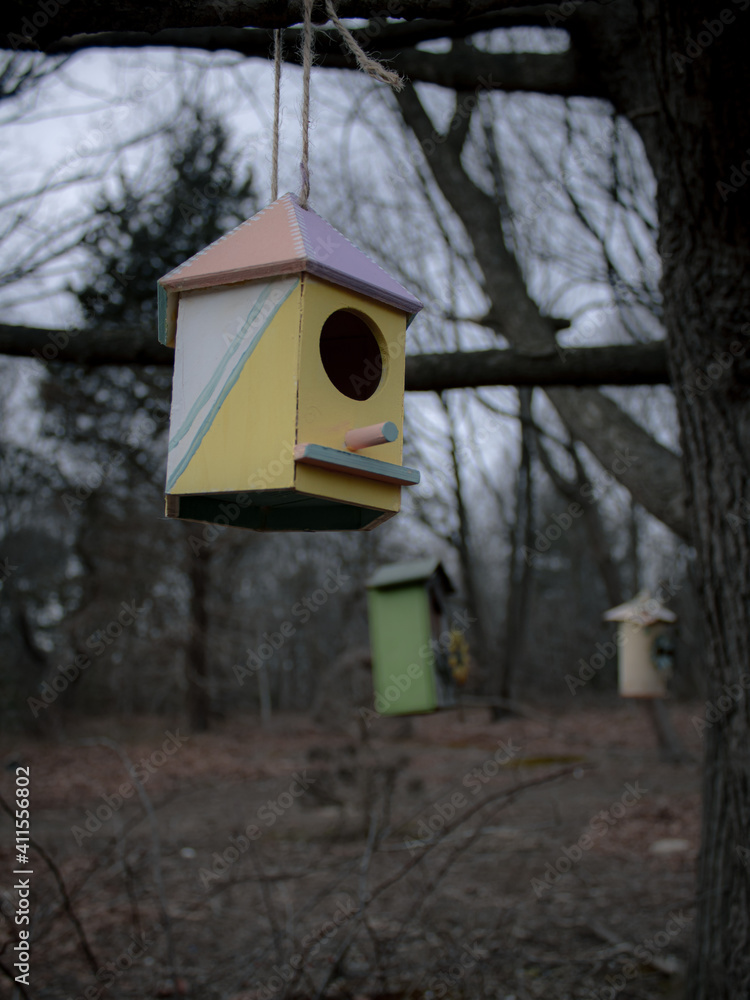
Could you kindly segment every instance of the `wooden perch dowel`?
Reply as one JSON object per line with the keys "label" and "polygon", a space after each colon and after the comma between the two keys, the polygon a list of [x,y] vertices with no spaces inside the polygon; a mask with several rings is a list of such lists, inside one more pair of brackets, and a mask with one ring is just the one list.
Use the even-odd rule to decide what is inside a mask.
{"label": "wooden perch dowel", "polygon": [[345,445],[351,452],[374,446],[395,441],[398,437],[398,428],[391,420],[380,423],[354,429],[345,434]]}

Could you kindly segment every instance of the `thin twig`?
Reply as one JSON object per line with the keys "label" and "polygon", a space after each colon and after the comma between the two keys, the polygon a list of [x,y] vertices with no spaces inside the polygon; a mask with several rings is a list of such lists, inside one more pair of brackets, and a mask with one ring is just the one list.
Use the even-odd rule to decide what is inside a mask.
{"label": "thin twig", "polygon": [[370,899],[367,889],[367,878],[373,854],[376,848],[376,840],[384,803],[381,794],[380,809],[372,809],[366,847],[360,863],[358,899],[359,905],[357,912],[352,919],[352,925],[344,941],[337,951],[331,962],[329,970],[318,990],[315,1000],[321,1000],[332,978],[337,974],[339,965],[358,933]]}
{"label": "thin twig", "polygon": [[[56,864],[42,846],[30,836],[29,844],[42,858],[52,874],[57,884],[63,902],[63,906],[73,926],[84,954],[91,970],[96,975],[101,966],[94,955],[82,925],[72,906],[70,897],[62,875]],[[15,816],[4,797],[0,794],[0,806],[13,820]]]}
{"label": "thin twig", "polygon": [[31,996],[27,991],[23,983],[18,983],[15,981],[15,977],[12,971],[8,969],[6,965],[0,960],[0,970],[15,986],[26,1000],[31,1000]]}
{"label": "thin twig", "polygon": [[127,753],[121,745],[107,737],[80,741],[80,745],[89,746],[102,745],[114,751],[120,758],[136,788],[143,809],[148,819],[151,832],[154,880],[166,941],[169,976],[174,976],[176,969],[176,959],[170,919],[167,907],[161,860],[161,847],[157,821],[153,805],[142,783],[135,772],[135,768]]}
{"label": "thin twig", "polygon": [[387,878],[373,890],[368,905],[378,896],[384,892],[425,859],[443,840],[475,814],[492,802],[506,801],[511,802],[522,792],[530,788],[550,783],[571,774],[584,765],[578,764],[561,769],[550,774],[515,785],[512,789],[508,789],[491,795],[476,803],[463,814],[460,819],[446,826],[440,839],[426,843],[423,851],[404,865],[396,874]]}

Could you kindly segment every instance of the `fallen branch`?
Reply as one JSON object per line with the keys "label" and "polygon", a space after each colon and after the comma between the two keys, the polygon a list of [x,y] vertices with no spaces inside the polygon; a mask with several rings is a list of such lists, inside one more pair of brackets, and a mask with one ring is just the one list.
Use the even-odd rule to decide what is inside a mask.
{"label": "fallen branch", "polygon": [[507,789],[486,797],[465,811],[462,816],[451,824],[446,825],[439,839],[425,843],[423,851],[404,865],[399,872],[380,883],[371,893],[368,905],[376,898],[401,879],[420,863],[455,830],[478,812],[491,803],[504,801],[512,802],[519,794],[528,789],[551,783],[569,775],[579,769],[583,765],[576,764],[537,778],[515,785],[511,789]]}
{"label": "fallen branch", "polygon": [[[644,951],[642,947],[623,941],[615,934],[599,922],[593,921],[586,925],[594,935],[612,945],[621,952],[636,954],[640,964],[651,967],[664,974],[669,976],[685,974],[685,968],[682,962],[674,956],[670,955],[664,958],[646,952],[650,957],[641,957]],[[641,952],[640,956],[637,951]]]}

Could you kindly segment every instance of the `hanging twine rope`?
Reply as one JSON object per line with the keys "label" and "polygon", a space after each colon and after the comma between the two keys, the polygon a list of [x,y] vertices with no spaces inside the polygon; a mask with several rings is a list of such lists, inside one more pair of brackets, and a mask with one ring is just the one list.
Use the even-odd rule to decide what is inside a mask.
{"label": "hanging twine rope", "polygon": [[271,200],[275,201],[278,197],[278,172],[280,125],[280,100],[281,78],[282,48],[282,31],[278,29],[274,31],[274,103],[273,126],[272,161],[271,176]]}
{"label": "hanging twine rope", "polygon": [[303,93],[301,114],[302,126],[302,151],[300,167],[301,175],[301,186],[299,201],[302,208],[307,208],[310,191],[309,156],[309,137],[310,77],[312,61],[312,37],[313,33],[312,14],[314,0],[305,0],[304,5],[303,62]]}
{"label": "hanging twine rope", "polygon": [[[303,90],[301,116],[302,134],[302,150],[300,167],[301,175],[301,186],[299,201],[302,208],[307,208],[310,191],[309,150],[310,100],[310,78],[313,49],[313,31],[312,16],[314,0],[304,0],[304,23],[302,57],[303,75]],[[360,69],[376,80],[387,84],[397,91],[403,89],[404,83],[399,74],[388,69],[365,52],[337,15],[332,0],[325,0],[326,13],[341,35]],[[279,53],[278,57],[279,63],[281,58]]]}
{"label": "hanging twine rope", "polygon": [[404,84],[403,80],[397,72],[388,69],[376,60],[372,58],[363,50],[354,37],[337,15],[332,0],[325,0],[325,7],[327,15],[342,36],[360,69],[376,80],[387,84],[397,91],[402,91]]}

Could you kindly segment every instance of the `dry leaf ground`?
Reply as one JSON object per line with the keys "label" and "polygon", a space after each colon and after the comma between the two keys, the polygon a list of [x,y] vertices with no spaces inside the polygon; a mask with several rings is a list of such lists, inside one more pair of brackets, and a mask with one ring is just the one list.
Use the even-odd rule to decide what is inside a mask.
{"label": "dry leaf ground", "polygon": [[[699,838],[700,767],[661,763],[646,718],[635,703],[598,701],[564,714],[548,712],[491,724],[484,709],[417,718],[408,738],[395,720],[374,721],[363,744],[356,731],[332,733],[302,717],[277,717],[265,732],[254,718],[233,719],[210,733],[187,738],[177,720],[148,719],[67,723],[65,744],[4,740],[1,794],[10,802],[16,762],[31,767],[33,836],[60,870],[71,910],[43,858],[34,858],[31,998],[191,996],[209,1000],[275,1000],[322,997],[407,999],[457,998],[630,1000],[680,995],[681,974],[689,958],[695,861]],[[9,969],[13,906],[11,823],[0,816],[4,924],[2,962]],[[683,742],[698,759],[702,748],[691,718],[702,714],[700,705],[678,705],[670,708]],[[136,767],[143,797],[113,747],[80,743],[101,737],[115,739]],[[0,975],[0,991],[11,996],[9,981]],[[93,958],[84,958],[83,934]]]}

